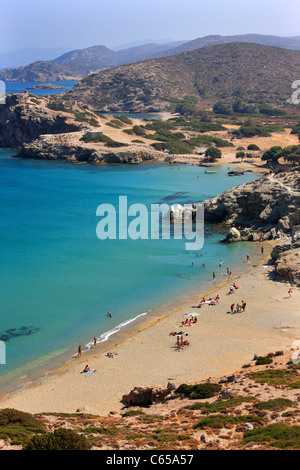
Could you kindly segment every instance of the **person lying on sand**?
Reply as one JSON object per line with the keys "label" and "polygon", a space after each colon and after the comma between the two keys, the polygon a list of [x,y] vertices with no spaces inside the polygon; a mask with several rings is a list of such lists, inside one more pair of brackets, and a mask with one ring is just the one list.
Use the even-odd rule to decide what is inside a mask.
{"label": "person lying on sand", "polygon": [[84,369],[81,373],[92,373],[96,372],[96,369],[90,369],[90,368],[87,364]]}
{"label": "person lying on sand", "polygon": [[119,353],[115,353],[109,352],[104,356],[111,358],[112,358]]}

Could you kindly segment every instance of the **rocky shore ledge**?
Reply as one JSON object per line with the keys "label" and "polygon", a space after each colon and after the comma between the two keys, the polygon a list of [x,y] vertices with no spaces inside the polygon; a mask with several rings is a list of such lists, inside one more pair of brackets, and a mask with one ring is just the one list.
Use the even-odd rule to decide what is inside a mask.
{"label": "rocky shore ledge", "polygon": [[[107,121],[91,111],[77,105],[70,108],[58,104],[49,97],[32,95],[28,93],[8,95],[0,115],[0,147],[14,148],[18,150],[17,157],[26,158],[57,160],[79,163],[105,164],[122,163],[138,164],[147,161],[166,161],[168,156],[164,153],[156,150],[147,145],[126,141],[118,136],[121,141],[117,142],[110,139],[109,145],[101,137],[105,130],[105,135],[110,132],[114,132],[112,128],[107,126]],[[83,140],[86,135],[92,140],[87,142]]]}
{"label": "rocky shore ledge", "polygon": [[17,156],[23,158],[29,158],[53,160],[58,160],[76,163],[109,164],[121,164],[119,163],[139,164],[148,161],[163,161],[166,156],[162,153],[145,146],[129,146],[112,149],[99,149],[74,143],[65,143],[69,140],[67,136],[61,136],[45,135],[33,141],[23,144]]}
{"label": "rocky shore ledge", "polygon": [[278,277],[300,285],[300,173],[298,168],[293,171],[287,171],[268,174],[255,181],[232,188],[212,199],[204,202],[206,221],[212,223],[220,223],[231,227],[223,241],[227,243],[242,241],[256,241],[270,239],[276,240],[277,244],[272,251],[270,263],[275,265],[275,272]]}

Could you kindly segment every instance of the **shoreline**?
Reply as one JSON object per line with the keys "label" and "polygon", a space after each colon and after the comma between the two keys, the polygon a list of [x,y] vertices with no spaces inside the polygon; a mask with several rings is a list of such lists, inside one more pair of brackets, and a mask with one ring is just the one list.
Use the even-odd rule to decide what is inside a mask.
{"label": "shoreline", "polygon": [[[122,395],[129,392],[135,386],[165,386],[169,380],[175,381],[177,385],[231,372],[251,360],[254,354],[266,354],[273,349],[286,349],[296,339],[300,339],[300,325],[297,321],[295,298],[289,299],[289,304],[294,307],[287,312],[279,306],[274,319],[268,315],[277,303],[284,304],[284,300],[276,299],[276,292],[280,291],[287,294],[286,284],[280,283],[281,289],[272,281],[265,279],[268,271],[259,261],[253,268],[252,263],[244,273],[233,277],[237,283],[241,285],[241,295],[247,303],[246,313],[227,315],[225,310],[228,309],[233,295],[227,296],[229,280],[212,286],[205,293],[187,292],[180,299],[174,299],[160,307],[161,310],[169,304],[169,310],[161,311],[161,315],[142,318],[141,324],[136,324],[127,332],[118,333],[109,341],[103,342],[90,350],[72,364],[68,363],[34,383],[1,399],[0,408],[10,407],[30,412],[73,412],[83,407],[90,413],[99,415],[106,414],[113,409],[120,409]],[[169,332],[175,330],[187,311],[198,311],[198,324],[188,329],[190,346],[179,352],[174,350],[175,338],[168,336]],[[254,283],[257,294],[257,307],[263,306],[267,291],[272,291],[275,298],[263,313],[261,319],[252,303],[253,297],[249,284],[249,279]],[[191,308],[203,295],[210,296],[221,292],[221,303],[217,306],[206,306],[200,310]],[[91,368],[96,368],[97,372],[88,378],[79,374],[87,362]],[[265,241],[265,253],[261,260],[266,261],[273,244]],[[118,354],[113,360],[104,356],[104,352],[115,350]],[[285,320],[295,326],[284,329]],[[241,301],[239,291],[234,294],[236,300]],[[204,358],[204,362],[199,364],[198,356]],[[293,296],[299,296],[299,289]],[[228,330],[228,322],[233,329]],[[275,326],[269,326],[276,320]],[[240,353],[236,351],[238,345]],[[250,317],[247,310],[251,311]],[[88,379],[89,385],[85,384]]]}
{"label": "shoreline", "polygon": [[[95,352],[93,342],[86,339],[80,343],[85,345],[82,349],[82,355],[79,359],[74,345],[69,345],[63,353],[59,351],[53,351],[54,357],[41,364],[37,364],[33,367],[27,364],[13,372],[8,373],[7,376],[13,376],[1,385],[4,391],[0,393],[0,409],[1,407],[1,401],[31,387],[34,387],[41,383],[67,371],[75,365],[74,361],[85,363],[85,358],[87,358]],[[184,305],[188,299],[193,299],[195,292],[195,287],[190,287],[177,296],[162,300],[155,306],[152,305],[148,310],[120,323],[108,330],[101,333],[97,339],[97,352],[102,353],[118,346],[128,339],[134,336],[140,332],[153,326],[158,322],[171,314],[178,309],[178,304]],[[207,280],[204,282],[203,291],[206,295],[228,284],[228,278],[224,275],[222,281],[209,286],[212,281]],[[233,279],[239,278],[245,272],[242,270],[243,264],[239,263],[234,267],[238,273]],[[261,256],[258,253],[253,254],[258,260]],[[27,382],[24,384],[19,382],[26,377]],[[259,251],[254,247],[258,244],[253,244],[254,251]],[[252,268],[248,267],[247,272]]]}

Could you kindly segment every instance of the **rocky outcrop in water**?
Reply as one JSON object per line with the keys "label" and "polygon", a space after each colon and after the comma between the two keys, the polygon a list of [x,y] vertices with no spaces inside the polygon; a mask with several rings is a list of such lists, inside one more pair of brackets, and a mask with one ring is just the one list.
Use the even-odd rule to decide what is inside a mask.
{"label": "rocky outcrop in water", "polygon": [[300,175],[299,171],[291,171],[265,175],[258,180],[229,189],[213,199],[204,202],[205,210],[205,221],[212,223],[221,223],[238,228],[249,228],[253,230],[263,230],[268,231],[275,229],[273,239],[279,233],[289,233],[295,225],[300,224],[300,214],[298,210],[300,203]]}
{"label": "rocky outcrop in water", "polygon": [[263,233],[264,239],[275,239],[279,242],[274,248],[271,254],[272,261],[275,265],[275,271],[279,279],[283,279],[300,285],[300,172],[296,168],[295,171],[280,172],[275,174],[268,174],[257,180],[228,190],[216,197],[204,203],[206,221],[213,223],[221,223],[232,226],[223,241],[227,243],[246,240],[258,241]]}

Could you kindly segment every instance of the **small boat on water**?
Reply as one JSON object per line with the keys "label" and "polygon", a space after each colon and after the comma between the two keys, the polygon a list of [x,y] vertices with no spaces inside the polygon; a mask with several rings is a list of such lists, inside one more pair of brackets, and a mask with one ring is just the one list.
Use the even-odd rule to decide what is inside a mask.
{"label": "small boat on water", "polygon": [[205,170],[205,173],[208,174],[212,174],[217,173],[217,171],[213,171]]}
{"label": "small boat on water", "polygon": [[244,175],[244,171],[240,170],[236,171],[230,171],[227,173],[229,177],[230,176],[235,176]]}

